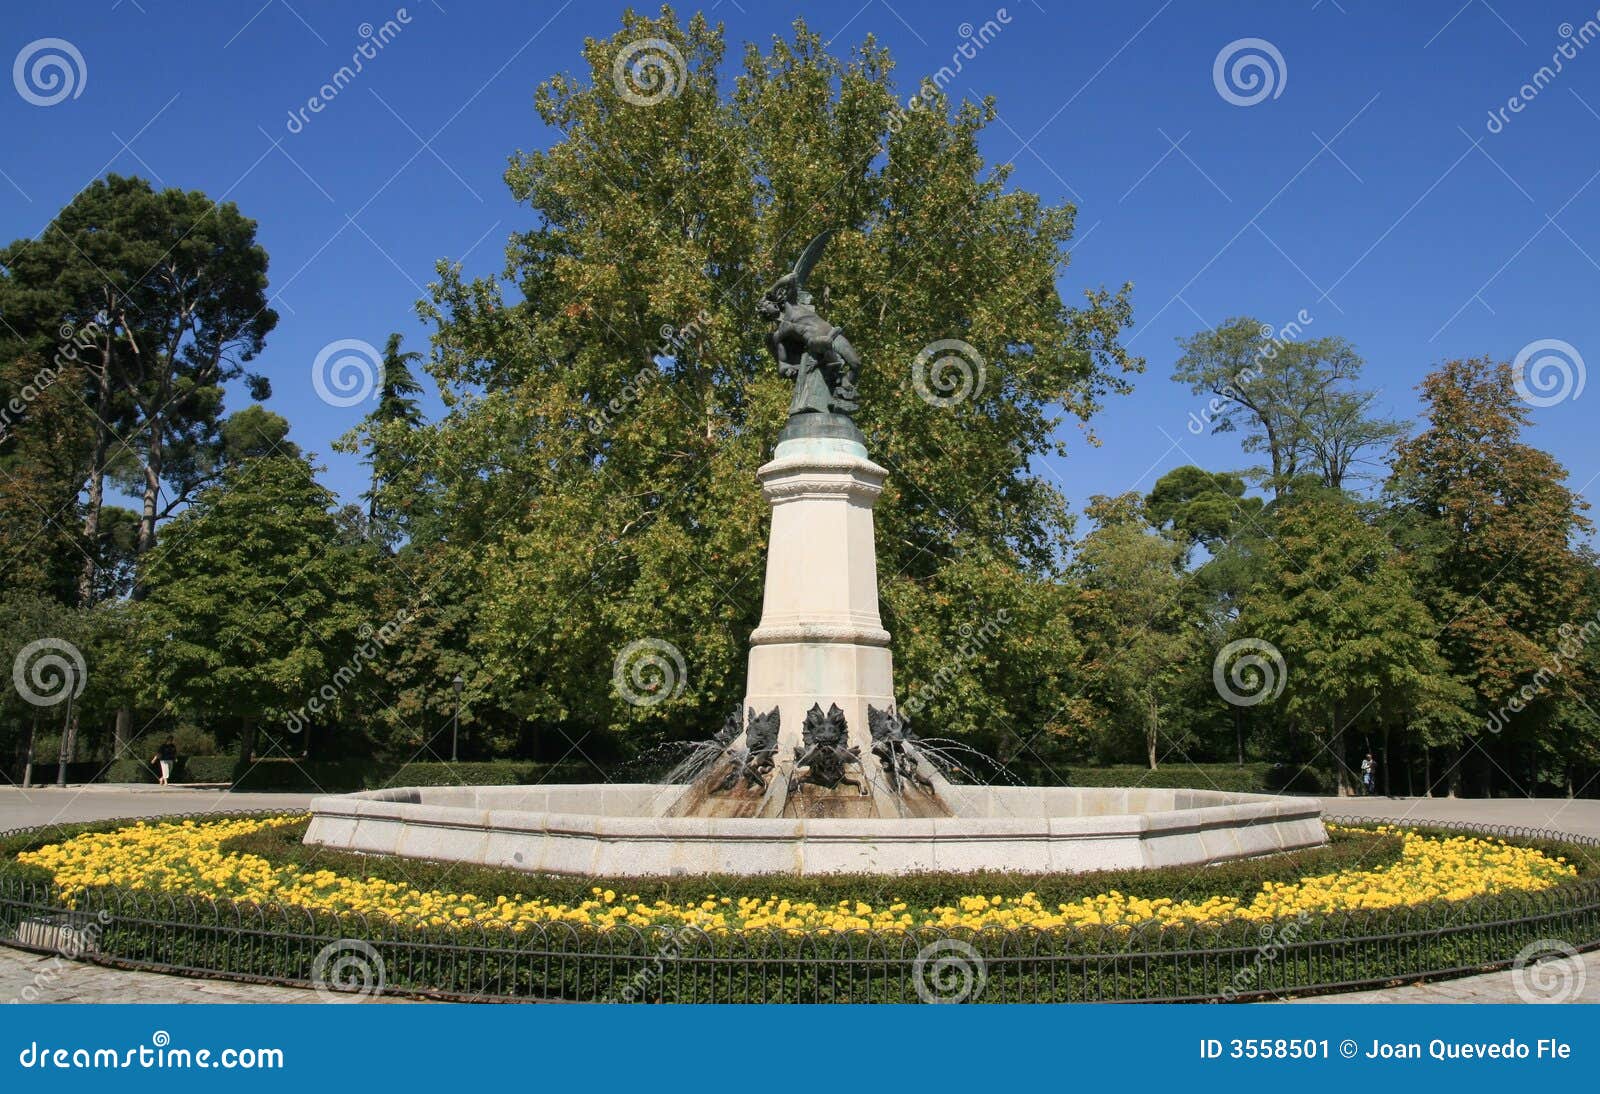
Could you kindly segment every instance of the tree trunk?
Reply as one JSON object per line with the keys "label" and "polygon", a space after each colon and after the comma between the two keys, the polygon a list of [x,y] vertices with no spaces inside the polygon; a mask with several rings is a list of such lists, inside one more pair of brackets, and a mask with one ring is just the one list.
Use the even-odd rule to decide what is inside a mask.
{"label": "tree trunk", "polygon": [[[159,423],[151,423],[151,435],[144,468],[141,512],[137,541],[137,555],[141,558],[155,545],[155,532],[162,472],[164,463],[163,442]],[[135,572],[133,599],[142,599],[143,587],[143,572]]]}
{"label": "tree trunk", "polygon": [[1448,782],[1447,797],[1453,799],[1461,796],[1462,784],[1462,768],[1465,757],[1463,748],[1459,744],[1454,747],[1454,755],[1448,773]]}
{"label": "tree trunk", "polygon": [[241,735],[241,757],[246,763],[254,762],[256,745],[258,736],[258,726],[257,719],[252,716],[245,719]]}
{"label": "tree trunk", "polygon": [[95,596],[97,545],[101,512],[103,507],[105,463],[109,447],[109,432],[102,426],[97,426],[97,439],[91,457],[83,531],[86,553],[78,584],[78,605],[85,608],[92,606]]}
{"label": "tree trunk", "polygon": [[1146,738],[1148,766],[1151,771],[1156,771],[1158,760],[1159,707],[1152,697],[1147,703]]}
{"label": "tree trunk", "polygon": [[1244,763],[1244,742],[1242,724],[1242,710],[1235,705],[1232,709],[1236,738],[1236,764],[1241,767]]}
{"label": "tree trunk", "polygon": [[1331,737],[1329,751],[1333,758],[1335,767],[1337,794],[1341,797],[1348,796],[1352,793],[1347,774],[1347,768],[1342,730],[1339,719],[1338,704],[1333,704],[1329,710]]}
{"label": "tree trunk", "polygon": [[69,711],[63,726],[62,734],[60,739],[58,756],[61,772],[57,784],[63,783],[66,766],[74,761],[78,731],[79,714],[76,709]]}
{"label": "tree trunk", "polygon": [[56,785],[61,787],[66,785],[67,768],[72,761],[75,748],[77,729],[77,714],[72,701],[72,693],[69,687],[65,714],[58,752],[58,766]]}
{"label": "tree trunk", "polygon": [[36,712],[32,719],[23,771],[23,777],[22,786],[24,790],[31,787],[35,755],[35,747],[38,725],[38,716]]}
{"label": "tree trunk", "polygon": [[1425,746],[1423,751],[1425,794],[1429,799],[1434,796],[1434,788],[1431,761],[1432,746]]}
{"label": "tree trunk", "polygon": [[1267,440],[1271,466],[1273,495],[1275,500],[1280,497],[1284,482],[1283,469],[1283,459],[1275,429],[1264,414],[1258,414],[1258,419],[1261,423]]}
{"label": "tree trunk", "polygon": [[[161,423],[150,422],[151,439],[145,466],[141,513],[136,544],[136,555],[130,599],[136,602],[142,600],[144,595],[144,568],[142,562],[145,555],[155,544],[155,528],[164,455]],[[116,727],[117,751],[114,755],[120,757],[122,747],[127,743],[126,734],[131,728],[131,710],[120,705],[116,713]]]}
{"label": "tree trunk", "polygon": [[88,553],[79,577],[78,602],[80,607],[90,607],[95,599],[97,543],[104,496],[104,480],[107,461],[114,435],[110,425],[113,367],[113,335],[106,330],[103,344],[99,349],[99,364],[95,374],[95,442],[91,451],[87,484],[88,494],[84,517],[84,538]]}
{"label": "tree trunk", "polygon": [[113,745],[113,759],[120,759],[132,744],[132,718],[131,711],[126,707],[119,707],[116,712]]}

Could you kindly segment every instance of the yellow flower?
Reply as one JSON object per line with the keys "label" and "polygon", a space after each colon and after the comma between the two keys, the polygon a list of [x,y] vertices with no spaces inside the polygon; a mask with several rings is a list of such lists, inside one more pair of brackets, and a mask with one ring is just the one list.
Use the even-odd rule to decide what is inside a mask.
{"label": "yellow flower", "polygon": [[1363,909],[1379,910],[1432,901],[1460,901],[1491,893],[1542,890],[1578,877],[1576,866],[1533,849],[1469,836],[1432,837],[1383,826],[1403,839],[1400,860],[1385,866],[1305,877],[1293,882],[1266,881],[1248,899],[1199,895],[1185,899],[1128,897],[1115,889],[1046,911],[1033,891],[1014,898],[976,894],[958,897],[954,904],[914,913],[905,901],[890,901],[881,912],[864,901],[842,900],[828,907],[771,894],[767,899],[708,896],[699,901],[642,903],[639,896],[593,886],[590,899],[571,907],[517,894],[485,900],[473,894],[416,890],[400,883],[273,863],[256,855],[222,852],[222,844],[235,837],[301,822],[300,816],[194,822],[138,822],[107,832],[89,833],[18,855],[18,861],[49,870],[69,902],[91,886],[117,885],[135,889],[253,902],[277,901],[327,913],[377,913],[437,927],[483,926],[521,932],[529,923],[567,922],[607,931],[623,921],[638,927],[692,925],[712,932],[777,929],[792,933],[867,930],[904,931],[927,926],[985,928],[1108,926],[1122,931],[1139,924],[1208,925],[1233,920],[1260,922],[1301,915]]}

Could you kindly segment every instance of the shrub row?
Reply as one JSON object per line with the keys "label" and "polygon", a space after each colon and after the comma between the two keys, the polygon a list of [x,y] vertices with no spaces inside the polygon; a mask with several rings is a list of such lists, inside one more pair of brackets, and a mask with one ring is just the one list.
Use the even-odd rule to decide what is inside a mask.
{"label": "shrub row", "polygon": [[[338,954],[387,990],[473,999],[704,1003],[913,1003],[934,998],[988,1002],[1209,1001],[1301,994],[1465,972],[1507,964],[1528,944],[1560,939],[1581,947],[1600,939],[1600,894],[1593,886],[1541,899],[1484,898],[1469,910],[1438,908],[1392,913],[1363,913],[1306,922],[1279,941],[1265,941],[1254,924],[1207,930],[1113,932],[920,930],[903,934],[860,932],[794,936],[773,932],[715,935],[698,931],[622,927],[603,933],[557,924],[525,931],[414,929],[381,918],[316,916],[289,908],[193,907],[144,895],[94,893],[81,910],[85,924],[104,907],[107,925],[99,940],[101,958],[134,966],[308,983],[319,955]],[[21,905],[0,881],[0,932]]]}
{"label": "shrub row", "polygon": [[[540,764],[518,759],[462,763],[422,762],[411,763],[366,759],[292,761],[284,759],[260,760],[240,777],[237,756],[180,756],[174,776],[175,782],[229,784],[242,791],[348,792],[393,786],[508,785],[598,781],[603,774],[586,763]],[[1138,765],[1052,767],[1012,763],[1011,770],[1025,784],[1209,789],[1251,793],[1276,792],[1323,793],[1316,773],[1290,766],[1257,762],[1245,764],[1166,764],[1153,771]],[[140,758],[114,761],[101,772],[97,764],[75,764],[69,771],[69,781],[99,780],[114,783],[155,783],[155,770]],[[34,783],[54,781],[54,765],[36,765]]]}
{"label": "shrub row", "polygon": [[[237,756],[208,756],[204,757],[179,757],[174,782],[229,784],[238,791],[347,792],[397,786],[504,785],[592,781],[601,776],[587,764],[542,764],[512,760],[462,763],[424,762],[407,763],[365,759],[335,760],[309,760],[265,759],[240,774]],[[116,783],[155,783],[157,773],[143,761],[124,759],[114,762],[105,770],[104,781]]]}
{"label": "shrub row", "polygon": [[[177,762],[172,781],[187,783],[231,783],[237,761],[235,756],[182,756]],[[157,781],[157,773],[150,764],[138,759],[119,759],[106,766],[99,780],[111,783],[153,783]]]}
{"label": "shrub row", "polygon": [[1325,789],[1317,772],[1291,765],[1260,762],[1237,764],[1218,763],[1164,764],[1153,770],[1141,765],[1111,765],[1105,766],[1029,764],[1018,760],[1008,765],[1013,773],[1027,785],[1122,786],[1134,787],[1210,789],[1233,792],[1258,793],[1290,792],[1311,794],[1322,793]]}

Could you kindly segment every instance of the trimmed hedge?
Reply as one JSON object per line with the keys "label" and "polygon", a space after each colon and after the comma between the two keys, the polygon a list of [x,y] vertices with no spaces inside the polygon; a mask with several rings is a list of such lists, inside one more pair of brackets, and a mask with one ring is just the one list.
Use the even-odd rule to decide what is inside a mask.
{"label": "trimmed hedge", "polygon": [[1224,763],[1163,764],[1153,771],[1144,765],[1055,765],[1051,767],[1014,762],[1009,767],[1025,784],[1108,787],[1189,788],[1251,793],[1274,793],[1285,792],[1315,794],[1324,792],[1319,773],[1292,765],[1254,762],[1241,765]]}
{"label": "trimmed hedge", "polygon": [[[523,761],[500,761],[457,763],[427,762],[405,763],[365,759],[292,761],[287,759],[261,759],[240,776],[237,757],[228,756],[180,757],[173,778],[173,782],[226,784],[239,791],[322,792],[337,793],[400,786],[501,785],[595,781],[601,776],[586,764],[540,764]],[[158,780],[154,769],[140,760],[118,760],[105,769],[104,781],[116,783],[153,783]]]}
{"label": "trimmed hedge", "polygon": [[[179,756],[172,779],[179,783],[207,783],[230,784],[237,758],[231,756]],[[112,783],[153,783],[158,782],[156,768],[141,759],[120,759],[107,766],[101,780]]]}
{"label": "trimmed hedge", "polygon": [[[399,786],[506,785],[603,781],[603,774],[587,763],[542,764],[523,760],[502,760],[459,763],[386,761],[373,759],[313,760],[262,759],[239,779],[236,756],[179,756],[173,782],[226,784],[247,791],[344,792]],[[1254,793],[1326,793],[1316,771],[1301,771],[1299,766],[1258,762],[1243,764],[1164,764],[1154,771],[1140,765],[1052,766],[1013,762],[1010,770],[1026,785],[1054,786],[1188,788]],[[95,763],[74,764],[68,769],[71,782],[156,783],[156,770],[142,759],[121,759],[103,767]],[[54,781],[55,765],[37,764],[34,775],[35,784]]]}
{"label": "trimmed hedge", "polygon": [[293,790],[305,792],[342,792],[400,786],[514,785],[592,781],[601,777],[593,768],[582,764],[539,764],[522,761],[496,761],[452,764],[439,762],[403,763],[365,760],[343,761],[312,761],[264,760],[257,763],[233,784],[236,790]]}
{"label": "trimmed hedge", "polygon": [[[66,782],[70,784],[78,784],[95,781],[99,775],[102,764],[96,762],[76,762],[68,764]],[[32,785],[37,786],[51,785],[55,783],[60,764],[53,762],[41,762],[35,761],[32,771]],[[20,785],[24,768],[19,764],[10,776],[11,780]]]}

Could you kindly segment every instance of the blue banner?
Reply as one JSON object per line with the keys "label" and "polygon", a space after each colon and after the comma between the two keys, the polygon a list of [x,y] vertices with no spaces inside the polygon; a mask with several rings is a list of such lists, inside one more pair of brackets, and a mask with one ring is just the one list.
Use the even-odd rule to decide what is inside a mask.
{"label": "blue banner", "polygon": [[400,1005],[253,1005],[20,1006],[8,1011],[4,1029],[4,1089],[184,1089],[189,1087],[326,1090],[343,1083],[370,1092],[381,1083],[412,1092],[430,1083],[451,1091],[510,1080],[520,1089],[792,1089],[825,1084],[893,1091],[930,1082],[940,1091],[967,1084],[1025,1090],[1108,1089],[1162,1081],[1271,1083],[1275,1089],[1414,1089],[1418,1081],[1505,1087],[1505,1083],[1590,1083],[1600,1076],[1595,1010],[1585,1006],[1446,1005],[799,1007],[667,1007]]}

